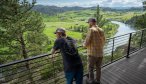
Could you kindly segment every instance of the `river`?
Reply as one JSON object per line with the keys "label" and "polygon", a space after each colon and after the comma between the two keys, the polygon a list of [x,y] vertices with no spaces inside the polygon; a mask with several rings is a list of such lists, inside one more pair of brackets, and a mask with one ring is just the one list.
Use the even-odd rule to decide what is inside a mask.
{"label": "river", "polygon": [[124,23],[116,21],[111,21],[112,23],[120,25],[119,26],[119,27],[116,34],[115,33],[114,37],[122,35],[136,31],[135,30],[135,29],[128,25]]}
{"label": "river", "polygon": [[[113,37],[116,37],[114,40],[114,44],[115,42],[114,46],[114,50],[116,50],[117,47],[127,44],[129,40],[129,35],[122,36],[120,35],[122,35],[127,34],[133,32],[137,31],[136,30],[130,26],[124,23],[116,21],[111,21],[112,23],[117,24],[119,25],[119,29],[118,27],[117,32]],[[106,46],[105,45],[105,49],[104,52],[108,55],[110,55],[112,51],[113,42],[113,39],[111,39],[110,39]],[[121,36],[121,37],[119,37],[116,36]]]}

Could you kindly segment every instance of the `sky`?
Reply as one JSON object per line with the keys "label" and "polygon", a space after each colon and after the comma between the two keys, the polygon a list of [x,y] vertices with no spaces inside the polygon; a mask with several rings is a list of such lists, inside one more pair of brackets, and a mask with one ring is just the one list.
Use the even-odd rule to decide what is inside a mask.
{"label": "sky", "polygon": [[51,5],[52,6],[53,5],[61,7],[65,6],[69,6],[70,7],[75,6],[88,7],[97,6],[98,3],[101,7],[141,7],[142,5],[142,1],[144,0],[37,0],[37,4],[46,5]]}

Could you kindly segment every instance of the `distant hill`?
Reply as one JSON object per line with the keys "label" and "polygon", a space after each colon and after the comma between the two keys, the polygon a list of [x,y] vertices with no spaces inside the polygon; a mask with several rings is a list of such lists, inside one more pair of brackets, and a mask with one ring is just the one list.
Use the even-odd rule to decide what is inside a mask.
{"label": "distant hill", "polygon": [[77,11],[86,9],[87,8],[80,7],[74,6],[76,7],[63,7],[51,6],[37,5],[35,6],[34,6],[32,10],[36,11],[49,15],[55,15],[55,14],[64,12],[69,11]]}
{"label": "distant hill", "polygon": [[[32,10],[43,13],[43,14],[52,15],[56,15],[56,14],[68,11],[77,11],[90,9],[91,10],[96,10],[96,7],[87,7],[89,8],[75,6],[73,7],[64,7],[50,6],[39,5],[35,5]],[[112,7],[114,8],[106,7],[102,7],[100,8],[104,11],[121,11],[125,12],[130,11],[141,11],[144,9],[141,7]]]}
{"label": "distant hill", "polygon": [[101,8],[104,10],[102,11],[115,11],[128,12],[135,11],[139,12],[143,11],[143,7],[114,7],[112,8],[106,7]]}

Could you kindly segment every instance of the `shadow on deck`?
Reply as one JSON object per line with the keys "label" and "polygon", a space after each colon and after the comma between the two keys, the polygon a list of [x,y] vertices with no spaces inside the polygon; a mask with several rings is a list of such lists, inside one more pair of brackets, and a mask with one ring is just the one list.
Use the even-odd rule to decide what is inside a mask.
{"label": "shadow on deck", "polygon": [[146,49],[143,49],[138,52],[131,55],[130,58],[126,59],[127,58],[121,59],[121,60],[114,63],[108,66],[103,68],[102,71],[101,84],[146,84]]}

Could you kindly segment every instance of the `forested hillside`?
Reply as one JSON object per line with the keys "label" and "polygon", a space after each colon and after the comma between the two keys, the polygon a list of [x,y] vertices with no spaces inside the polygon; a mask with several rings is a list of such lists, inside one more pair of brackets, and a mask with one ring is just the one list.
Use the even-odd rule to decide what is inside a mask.
{"label": "forested hillside", "polygon": [[[88,8],[75,6],[73,7],[64,7],[50,6],[39,5],[35,5],[32,9],[33,10],[40,12],[44,14],[51,15],[56,15],[57,13],[61,13],[69,11],[75,11],[86,10],[90,9],[91,10],[96,10],[96,7],[86,7]],[[112,11],[110,12],[119,11],[124,12],[137,11],[141,11],[144,9],[141,7],[112,7],[114,8],[106,7],[101,7],[100,6],[101,10],[106,11]]]}
{"label": "forested hillside", "polygon": [[37,5],[35,6],[34,6],[32,10],[34,10],[48,15],[57,15],[55,14],[60,13],[68,11],[76,11],[85,9],[87,8],[77,7],[63,7],[51,6]]}
{"label": "forested hillside", "polygon": [[126,23],[131,25],[132,26],[137,27],[135,28],[141,29],[146,28],[146,13],[138,16],[133,17],[130,19],[126,21]]}

